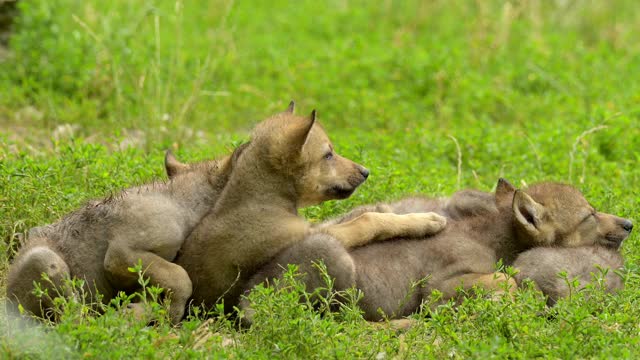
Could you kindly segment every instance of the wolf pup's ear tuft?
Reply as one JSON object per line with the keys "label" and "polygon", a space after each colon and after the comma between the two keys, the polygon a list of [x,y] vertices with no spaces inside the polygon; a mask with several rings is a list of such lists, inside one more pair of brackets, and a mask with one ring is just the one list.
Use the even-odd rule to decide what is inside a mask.
{"label": "wolf pup's ear tuft", "polygon": [[233,150],[233,152],[231,156],[231,165],[235,167],[239,158],[244,150],[251,144],[250,142],[246,142],[241,144]]}
{"label": "wolf pup's ear tuft", "polygon": [[304,137],[304,140],[300,148],[302,148],[306,142],[316,121],[316,115],[317,113],[315,109],[313,109],[310,115],[308,127],[306,130],[306,133]]}
{"label": "wolf pup's ear tuft", "polygon": [[294,100],[291,100],[286,110],[287,113],[293,114],[295,109],[295,104]]}
{"label": "wolf pup's ear tuft", "polygon": [[513,185],[504,178],[500,178],[497,183],[495,191],[495,197],[496,205],[507,204],[513,201],[513,195],[516,189]]}
{"label": "wolf pup's ear tuft", "polygon": [[516,190],[513,200],[512,208],[516,220],[530,236],[537,236],[540,232],[540,227],[543,221],[545,209],[543,205],[538,203],[522,190]]}
{"label": "wolf pup's ear tuft", "polygon": [[168,177],[171,179],[177,175],[187,170],[188,166],[177,159],[171,150],[167,150],[165,154],[165,169]]}
{"label": "wolf pup's ear tuft", "polygon": [[313,109],[310,115],[310,124],[305,137],[305,142],[302,144],[306,143],[312,128],[316,121],[317,113],[318,112],[314,109]]}
{"label": "wolf pup's ear tuft", "polygon": [[496,191],[496,195],[501,194],[509,194],[515,192],[516,190],[515,186],[513,186],[510,182],[503,178],[499,178],[498,183],[497,182],[495,193]]}
{"label": "wolf pup's ear tuft", "polygon": [[311,119],[303,118],[297,118],[294,120],[292,120],[291,127],[292,127],[291,131],[288,135],[288,150],[292,153],[299,153],[302,149],[307,140],[315,122],[315,109],[310,118]]}

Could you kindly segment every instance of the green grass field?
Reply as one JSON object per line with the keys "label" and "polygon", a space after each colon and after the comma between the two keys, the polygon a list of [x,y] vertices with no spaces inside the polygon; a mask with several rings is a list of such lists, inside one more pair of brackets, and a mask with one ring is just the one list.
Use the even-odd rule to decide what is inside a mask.
{"label": "green grass field", "polygon": [[[191,161],[221,156],[247,137],[252,125],[296,100],[299,114],[317,108],[320,120],[329,132],[338,152],[368,166],[372,176],[350,199],[305,209],[305,216],[315,222],[366,203],[398,198],[406,194],[448,195],[466,186],[490,191],[501,175],[519,186],[543,180],[566,181],[580,188],[597,209],[636,220],[640,204],[640,41],[640,3],[632,0],[600,1],[348,1],[247,1],[211,0],[170,1],[22,0],[9,55],[0,61],[0,298],[4,297],[6,270],[18,247],[19,234],[32,227],[52,222],[92,198],[101,197],[122,188],[163,177],[163,150],[172,147],[182,160]],[[354,306],[322,316],[296,301],[301,286],[291,279],[292,292],[261,292],[258,307],[262,315],[254,328],[238,331],[234,318],[194,316],[175,329],[163,321],[148,327],[112,309],[98,318],[77,304],[69,303],[59,326],[46,325],[23,332],[8,326],[4,315],[0,316],[0,358],[483,358],[638,358],[640,351],[640,240],[635,232],[624,242],[626,289],[614,296],[594,290],[588,298],[579,294],[546,310],[543,297],[533,290],[519,291],[514,301],[471,298],[455,309],[451,304],[417,314],[419,325],[405,332],[367,325]]]}

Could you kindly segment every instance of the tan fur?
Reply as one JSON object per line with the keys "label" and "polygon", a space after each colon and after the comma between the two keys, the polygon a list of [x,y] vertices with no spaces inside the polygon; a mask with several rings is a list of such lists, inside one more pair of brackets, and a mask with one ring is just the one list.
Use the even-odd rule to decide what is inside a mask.
{"label": "tan fur", "polygon": [[[514,291],[516,282],[495,271],[495,264],[500,258],[509,266],[522,251],[541,246],[567,247],[584,246],[607,246],[617,248],[622,240],[628,236],[631,226],[628,220],[594,211],[579,191],[567,185],[552,183],[541,183],[524,190],[517,190],[502,178],[498,183],[495,196],[475,191],[467,191],[456,194],[449,200],[439,199],[409,198],[396,203],[376,205],[382,209],[401,214],[411,211],[434,211],[448,217],[448,226],[441,232],[423,239],[399,239],[375,243],[349,250],[327,234],[316,234],[309,236],[302,242],[288,248],[257,272],[247,284],[246,290],[267,279],[280,276],[284,264],[297,264],[305,277],[308,290],[324,285],[312,263],[323,260],[339,291],[355,285],[364,292],[364,297],[360,303],[366,319],[379,320],[382,314],[391,317],[401,317],[417,310],[424,299],[437,289],[442,292],[445,300],[455,296],[457,286],[466,289],[476,286],[502,291]],[[250,322],[252,314],[249,303],[244,299],[241,304]],[[428,279],[423,286],[412,288],[412,284],[420,283],[421,279]],[[339,220],[349,219],[348,215]]]}
{"label": "tan fur", "polygon": [[330,226],[322,226],[311,230],[314,232],[325,233],[341,240],[341,242],[345,247],[350,248],[365,245],[373,241],[377,241],[401,237],[420,237],[426,234],[436,233],[442,229],[446,221],[442,216],[432,212],[426,213],[415,213],[399,215],[392,213],[385,213],[365,212],[354,219],[347,222],[337,224]]}
{"label": "tan fur", "polygon": [[517,191],[513,200],[513,210],[516,220],[516,228],[520,237],[528,237],[535,245],[544,246],[551,246],[574,247],[586,245],[599,245],[618,248],[633,226],[630,221],[616,216],[596,211],[588,202],[577,189],[566,185],[553,183],[546,183],[530,188],[527,192]]}
{"label": "tan fur", "polygon": [[52,305],[49,299],[39,299],[32,294],[34,280],[41,283],[41,274],[45,273],[52,279],[52,284],[47,284],[50,296],[56,296],[55,287],[65,295],[70,295],[62,282],[64,278],[73,277],[85,280],[85,291],[89,296],[88,301],[95,301],[97,292],[102,296],[103,303],[111,300],[118,291],[134,290],[137,286],[137,274],[129,272],[128,268],[137,264],[140,258],[146,276],[150,278],[150,283],[170,290],[170,317],[175,322],[182,318],[187,301],[191,294],[191,282],[185,270],[172,262],[186,237],[214,204],[231,171],[231,157],[190,165],[180,164],[169,151],[164,161],[171,180],[165,183],[153,183],[129,189],[101,201],[92,201],[54,224],[32,229],[26,242],[9,268],[7,294],[11,313],[16,313],[19,302],[28,313],[46,317]]}
{"label": "tan fur", "polygon": [[328,200],[347,198],[367,177],[369,172],[365,168],[337,154],[323,129],[315,120],[315,111],[307,118],[294,115],[291,107],[285,112],[274,116],[255,126],[250,142],[237,162],[229,181],[213,211],[203,220],[188,238],[176,262],[187,270],[194,285],[193,298],[195,303],[210,306],[223,299],[228,309],[237,303],[241,286],[253,272],[283,249],[300,241],[311,233],[328,233],[334,235],[346,248],[398,236],[422,236],[442,230],[446,222],[443,217],[433,214],[399,216],[395,214],[363,214],[344,224],[314,228],[296,213],[298,208]]}

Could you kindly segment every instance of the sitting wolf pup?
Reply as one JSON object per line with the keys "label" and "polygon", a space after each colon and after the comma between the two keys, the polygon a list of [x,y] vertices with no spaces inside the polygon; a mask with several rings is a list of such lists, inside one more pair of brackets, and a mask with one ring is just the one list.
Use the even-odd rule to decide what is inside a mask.
{"label": "sitting wolf pup", "polygon": [[421,237],[440,231],[446,224],[445,218],[434,213],[399,215],[391,213],[364,213],[348,221],[316,229],[297,213],[298,208],[333,199],[348,198],[369,175],[367,169],[337,154],[323,129],[316,121],[315,111],[308,117],[294,116],[292,104],[288,111],[269,118],[256,126],[250,141],[234,166],[234,170],[215,207],[202,221],[185,241],[175,263],[187,270],[193,284],[193,299],[195,304],[203,304],[209,308],[222,298],[227,310],[237,303],[242,286],[255,271],[282,250],[301,241],[313,232],[320,232],[329,236],[344,249],[398,236]]}
{"label": "sitting wolf pup", "polygon": [[[185,270],[172,262],[186,237],[212,207],[225,184],[232,168],[232,163],[242,150],[242,146],[231,155],[221,159],[186,165],[178,162],[169,151],[165,158],[165,166],[171,180],[167,182],[157,182],[128,189],[101,201],[92,201],[53,224],[35,228],[30,231],[27,240],[9,268],[7,289],[8,309],[11,313],[18,313],[18,303],[29,313],[41,317],[51,317],[49,311],[53,305],[49,297],[38,298],[33,294],[34,282],[41,282],[52,298],[57,295],[72,296],[63,284],[64,278],[73,277],[85,280],[84,290],[89,296],[88,301],[96,301],[95,293],[100,293],[105,304],[119,292],[137,287],[137,274],[128,271],[128,267],[134,266],[141,259],[145,275],[150,278],[151,284],[171,290],[170,318],[175,322],[182,318],[187,301],[191,294],[191,282]],[[46,273],[53,283],[47,284],[42,282],[42,273]]]}
{"label": "sitting wolf pup", "polygon": [[[423,300],[436,289],[442,292],[445,300],[456,296],[456,288],[470,289],[473,285],[499,291],[509,286],[512,292],[517,284],[503,273],[495,273],[495,263],[502,258],[508,266],[525,250],[536,247],[618,246],[631,230],[630,221],[612,215],[596,212],[579,191],[570,186],[556,183],[541,183],[522,190],[517,190],[505,180],[499,179],[494,198],[495,209],[492,205],[485,206],[488,195],[478,192],[473,193],[478,198],[463,196],[458,198],[466,201],[470,199],[481,206],[467,206],[462,203],[409,199],[383,206],[395,213],[404,213],[408,211],[433,210],[452,217],[444,231],[423,239],[400,239],[377,243],[348,250],[329,235],[315,234],[282,252],[272,261],[256,273],[246,285],[247,290],[267,279],[281,276],[285,264],[298,264],[301,273],[306,274],[307,288],[312,289],[324,285],[312,263],[321,260],[325,263],[329,275],[334,278],[336,290],[343,290],[354,285],[365,293],[359,304],[367,320],[381,320],[383,314],[390,317],[402,317],[416,311]],[[253,315],[246,298],[241,303],[249,324]],[[412,285],[427,278],[424,288],[412,289]]]}

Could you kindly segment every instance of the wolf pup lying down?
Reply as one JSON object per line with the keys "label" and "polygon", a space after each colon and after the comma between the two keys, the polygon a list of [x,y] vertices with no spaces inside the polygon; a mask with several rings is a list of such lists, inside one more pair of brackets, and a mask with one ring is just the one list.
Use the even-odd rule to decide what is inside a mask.
{"label": "wolf pup lying down", "polygon": [[573,248],[550,248],[544,247],[531,249],[519,255],[513,266],[520,271],[514,277],[520,285],[525,278],[533,281],[536,287],[546,295],[548,305],[552,306],[561,298],[568,297],[572,290],[566,280],[559,276],[559,272],[566,272],[568,280],[578,279],[578,286],[575,290],[580,291],[593,281],[592,274],[599,276],[603,270],[604,289],[609,292],[616,292],[623,288],[622,278],[614,272],[623,267],[623,258],[619,250],[612,247],[606,247],[597,245]]}
{"label": "wolf pup lying down", "polygon": [[333,199],[347,199],[370,175],[367,169],[337,154],[325,131],[316,121],[315,110],[309,118],[293,115],[293,103],[289,110],[267,119],[256,126],[248,144],[235,164],[228,182],[214,208],[200,223],[186,240],[175,263],[186,269],[193,283],[193,299],[195,304],[211,307],[222,298],[228,311],[237,303],[244,284],[254,272],[281,251],[315,233],[330,237],[342,250],[376,241],[399,237],[420,237],[433,234],[443,229],[446,223],[445,217],[432,213],[399,215],[392,213],[364,213],[348,221],[315,228],[297,213],[298,208]]}
{"label": "wolf pup lying down", "polygon": [[[593,279],[591,274],[605,273],[603,285],[608,292],[615,292],[623,288],[622,278],[614,272],[623,268],[624,260],[619,250],[619,246],[625,238],[615,233],[605,235],[610,242],[605,246],[600,245],[577,247],[535,247],[518,255],[513,265],[518,271],[514,278],[520,286],[525,278],[534,281],[536,287],[546,295],[548,305],[552,306],[560,298],[570,296],[570,289],[566,280],[557,275],[561,272],[566,272],[568,279],[579,279],[577,290],[584,289]],[[407,213],[425,211],[432,211],[454,220],[460,220],[467,216],[477,216],[487,212],[495,212],[497,209],[494,194],[475,190],[463,190],[456,193],[450,198],[438,198],[412,197],[401,200],[391,205],[384,203],[359,207],[342,217],[327,221],[319,226],[343,222],[365,212],[386,212]],[[634,225],[629,221],[622,224],[630,232]]]}
{"label": "wolf pup lying down", "polygon": [[[500,291],[506,288],[513,292],[517,284],[503,273],[495,273],[495,263],[501,258],[509,266],[522,251],[537,247],[563,247],[600,246],[617,248],[631,231],[631,221],[611,215],[596,212],[579,191],[570,186],[556,183],[540,183],[523,190],[518,190],[501,178],[493,195],[476,191],[469,191],[454,195],[449,201],[412,198],[376,207],[401,214],[418,211],[438,211],[449,218],[447,228],[440,233],[421,239],[398,239],[347,250],[327,234],[315,234],[281,252],[276,258],[256,273],[247,284],[246,290],[263,281],[281,276],[285,264],[297,264],[305,277],[308,290],[324,285],[312,263],[321,260],[325,263],[328,272],[335,280],[335,288],[340,291],[355,285],[365,294],[359,304],[367,320],[381,320],[381,313],[391,317],[403,317],[417,310],[423,299],[428,298],[434,288],[441,291],[446,299],[454,297],[459,286],[465,289],[477,286]],[[243,298],[241,305],[250,324],[252,315],[249,302]],[[412,289],[412,284],[427,278],[424,288]],[[493,205],[486,205],[489,198],[493,198]]]}
{"label": "wolf pup lying down", "polygon": [[[33,293],[34,281],[41,282],[52,298],[59,292],[68,297],[72,295],[65,289],[63,278],[73,277],[84,280],[84,291],[89,295],[88,302],[95,302],[97,292],[102,296],[102,301],[107,304],[118,292],[137,288],[137,274],[127,271],[140,260],[151,283],[173,291],[173,298],[170,309],[170,316],[173,321],[181,320],[191,289],[191,282],[185,270],[172,263],[185,238],[212,207],[225,184],[231,171],[233,158],[240,154],[240,147],[233,156],[227,156],[220,159],[187,165],[180,164],[169,151],[165,158],[165,165],[171,179],[167,182],[157,182],[128,189],[103,200],[92,201],[53,224],[35,228],[30,231],[26,242],[9,268],[7,289],[8,309],[12,314],[18,313],[18,303],[28,313],[41,317],[51,317],[49,311],[53,305],[49,297],[38,298]],[[42,281],[42,273],[46,274],[53,283],[47,284]]]}

